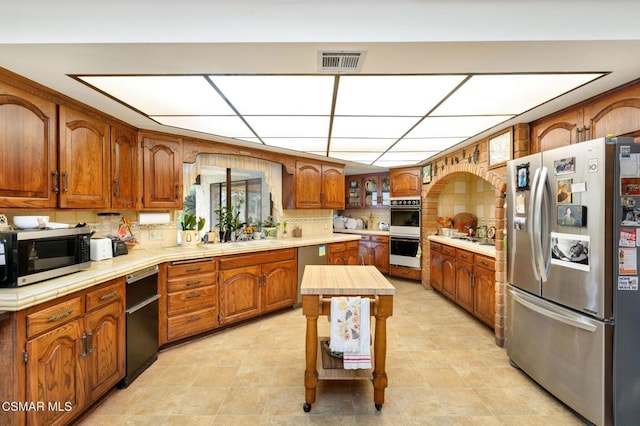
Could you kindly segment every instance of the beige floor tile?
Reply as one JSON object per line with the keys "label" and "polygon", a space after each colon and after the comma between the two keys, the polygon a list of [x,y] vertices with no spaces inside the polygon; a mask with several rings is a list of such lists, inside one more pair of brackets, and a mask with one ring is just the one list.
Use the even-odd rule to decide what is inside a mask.
{"label": "beige floor tile", "polygon": [[[391,279],[397,289],[393,316],[387,320],[387,364],[388,385],[382,410],[374,408],[372,381],[320,381],[310,413],[303,412],[305,355],[304,345],[306,321],[300,309],[286,309],[257,320],[239,324],[161,351],[158,360],[126,389],[113,391],[78,422],[82,425],[285,425],[399,425],[474,426],[583,425],[582,421],[562,404],[520,371],[510,366],[504,349],[496,346],[492,331],[441,295],[416,283]],[[318,320],[319,336],[329,336],[329,323],[324,317]]]}

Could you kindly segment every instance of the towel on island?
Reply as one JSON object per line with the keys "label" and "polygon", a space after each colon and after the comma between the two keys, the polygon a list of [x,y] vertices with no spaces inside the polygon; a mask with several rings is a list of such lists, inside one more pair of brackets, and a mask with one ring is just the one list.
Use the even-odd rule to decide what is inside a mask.
{"label": "towel on island", "polygon": [[366,369],[371,368],[370,329],[370,302],[368,298],[352,297],[331,297],[331,324],[330,347],[331,351],[343,353],[343,369]]}

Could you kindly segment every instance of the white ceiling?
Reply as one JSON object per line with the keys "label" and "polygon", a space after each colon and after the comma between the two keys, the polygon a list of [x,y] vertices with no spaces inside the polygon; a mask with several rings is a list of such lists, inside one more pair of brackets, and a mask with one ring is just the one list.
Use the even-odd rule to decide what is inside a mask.
{"label": "white ceiling", "polygon": [[[0,4],[0,16],[10,17],[0,27],[0,66],[31,79],[140,128],[191,135],[205,139],[214,138],[251,147],[260,146],[271,150],[312,156],[328,154],[337,159],[376,163],[384,168],[425,159],[436,149],[446,149],[450,140],[424,140],[435,133],[423,131],[433,119],[466,145],[517,122],[527,122],[640,77],[640,27],[634,21],[640,13],[640,1],[516,1],[497,0],[457,1],[312,0],[248,1],[89,0],[79,1],[3,0]],[[165,102],[153,101],[136,111],[74,79],[72,75],[97,76],[184,75],[210,78],[254,132],[223,131],[204,122],[197,110],[186,111],[178,103],[181,91]],[[478,95],[482,102],[456,101],[474,83],[505,73],[511,81],[519,77],[512,74],[607,73],[603,77],[541,105],[540,98],[528,99],[522,90],[531,84],[508,85],[505,79],[498,83],[506,97]],[[332,102],[334,78],[318,72],[318,50],[366,50],[362,68],[357,74],[340,76],[331,131],[334,140],[327,141],[327,99]],[[291,80],[274,92],[246,98],[266,85],[249,86],[254,75],[296,76],[298,80],[312,80],[321,89],[306,93],[307,84],[291,89]],[[395,76],[396,81],[414,79],[409,99],[392,99],[398,88],[356,91],[362,81],[372,82],[376,76]],[[462,125],[450,124],[456,115],[501,115],[481,126],[461,133]],[[347,162],[347,172],[358,173],[378,168],[355,162]],[[218,115],[216,126],[239,120],[233,113]],[[472,76],[461,90],[439,104],[440,100],[468,76]],[[500,107],[508,97],[524,102],[508,111]],[[303,131],[293,132],[292,115],[304,120]],[[392,116],[399,124],[395,131],[391,121],[373,133],[372,128]],[[221,105],[230,108],[214,94],[205,106]],[[546,82],[532,90],[535,95],[550,87],[548,76]],[[397,140],[416,125],[408,135],[422,140]],[[426,78],[439,82],[419,90]],[[193,98],[205,94],[196,88],[188,108],[194,107]],[[190,113],[188,125],[177,115]],[[285,109],[274,110],[274,97],[284,101],[276,106]],[[241,78],[240,91],[230,83]],[[423,117],[432,108],[437,118]],[[305,109],[320,104],[323,111]],[[179,127],[191,127],[201,131],[186,131]],[[313,138],[298,140],[302,133]],[[311,131],[319,123],[319,134]],[[542,95],[543,101],[556,93]],[[312,97],[322,102],[303,101]],[[119,97],[131,96],[131,89]],[[478,116],[465,119],[488,120]],[[360,100],[360,105],[345,101]]]}

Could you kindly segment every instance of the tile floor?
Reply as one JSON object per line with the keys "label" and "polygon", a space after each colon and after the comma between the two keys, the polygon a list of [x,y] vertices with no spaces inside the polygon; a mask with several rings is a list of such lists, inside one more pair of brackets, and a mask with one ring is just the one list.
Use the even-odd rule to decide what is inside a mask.
{"label": "tile floor", "polygon": [[[336,424],[345,425],[365,424],[374,425],[583,425],[582,421],[555,399],[520,372],[509,365],[505,350],[495,345],[492,331],[434,291],[426,290],[417,283],[392,279],[397,291],[394,303],[394,315],[387,320],[388,340],[387,370],[389,385],[385,393],[385,403],[381,411],[375,410],[371,381],[320,381],[316,399],[309,414],[304,412],[304,348],[305,320],[300,309],[287,310],[257,321],[237,326],[183,345],[162,351],[157,361],[126,389],[112,391],[106,399],[80,420],[81,425],[270,425]],[[328,336],[328,322],[321,318],[319,324],[326,329]]]}

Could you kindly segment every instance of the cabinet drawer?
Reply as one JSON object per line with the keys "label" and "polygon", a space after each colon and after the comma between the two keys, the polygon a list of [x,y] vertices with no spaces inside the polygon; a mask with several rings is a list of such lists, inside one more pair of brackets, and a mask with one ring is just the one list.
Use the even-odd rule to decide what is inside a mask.
{"label": "cabinet drawer", "polygon": [[442,251],[442,245],[438,243],[432,242],[431,241],[430,246],[431,251],[440,252]]}
{"label": "cabinet drawer", "polygon": [[213,307],[182,315],[173,317],[168,319],[167,332],[167,336],[169,341],[175,340],[214,329],[218,324],[217,314],[218,316],[217,308]]}
{"label": "cabinet drawer", "polygon": [[387,244],[389,243],[389,237],[387,236],[380,236],[375,235],[371,236],[371,241]]}
{"label": "cabinet drawer", "polygon": [[346,248],[347,250],[356,249],[356,251],[359,247],[359,240],[354,240],[356,241],[349,241],[345,243]]}
{"label": "cabinet drawer", "polygon": [[254,253],[250,255],[237,255],[226,257],[220,260],[220,269],[225,270],[238,268],[282,261],[296,259],[297,248],[292,248],[290,249],[284,249]]}
{"label": "cabinet drawer", "polygon": [[446,245],[442,245],[442,253],[446,254],[447,255],[455,256],[456,252],[455,248]]}
{"label": "cabinet drawer", "polygon": [[167,274],[168,278],[172,278],[204,273],[214,272],[216,269],[216,262],[210,258],[206,260],[202,260],[190,262],[174,262],[169,265],[167,269]]}
{"label": "cabinet drawer", "polygon": [[170,293],[180,291],[189,290],[201,287],[208,285],[215,285],[216,273],[207,273],[205,274],[197,274],[190,276],[186,276],[178,278],[172,278],[168,280],[167,287],[167,291]]}
{"label": "cabinet drawer", "polygon": [[89,311],[107,304],[118,299],[124,299],[125,293],[124,279],[119,279],[112,281],[114,283],[90,292],[86,296],[86,310]]}
{"label": "cabinet drawer", "polygon": [[397,277],[402,277],[408,279],[420,281],[421,279],[421,269],[417,269],[400,267],[394,265],[390,265],[389,270],[389,275]]}
{"label": "cabinet drawer", "polygon": [[460,249],[456,250],[456,258],[465,261],[469,262],[473,262],[474,256],[474,254],[470,252],[463,250],[458,250]]}
{"label": "cabinet drawer", "polygon": [[27,315],[27,336],[28,338],[40,333],[54,328],[72,319],[80,317],[83,313],[84,309],[82,296],[79,296],[52,306]]}
{"label": "cabinet drawer", "polygon": [[483,267],[488,269],[495,270],[495,259],[488,257],[477,255],[475,255],[475,259],[474,264],[477,266]]}
{"label": "cabinet drawer", "polygon": [[370,241],[372,237],[373,236],[362,234],[360,234],[361,238],[359,241],[361,242],[364,241]]}
{"label": "cabinet drawer", "polygon": [[346,250],[346,245],[343,243],[331,243],[327,245],[328,253],[331,254],[343,252]]}
{"label": "cabinet drawer", "polygon": [[170,294],[168,296],[168,308],[167,312],[169,316],[172,316],[205,308],[206,307],[216,307],[217,286],[211,286]]}

